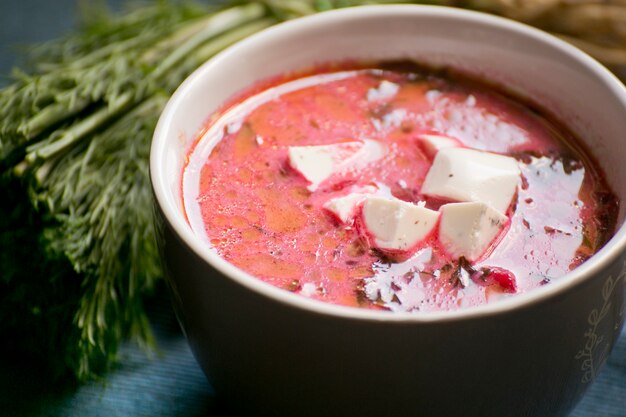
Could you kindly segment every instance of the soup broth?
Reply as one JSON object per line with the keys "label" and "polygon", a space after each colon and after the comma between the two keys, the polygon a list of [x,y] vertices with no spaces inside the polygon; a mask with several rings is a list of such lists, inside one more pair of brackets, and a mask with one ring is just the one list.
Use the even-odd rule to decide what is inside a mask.
{"label": "soup broth", "polygon": [[562,277],[601,248],[614,232],[618,202],[600,173],[569,131],[544,113],[500,89],[449,71],[433,71],[411,63],[379,63],[370,65],[341,64],[274,79],[254,86],[213,116],[189,153],[183,177],[182,192],[187,218],[194,232],[225,260],[269,284],[318,300],[349,306],[397,311],[452,310],[487,303],[528,291]]}

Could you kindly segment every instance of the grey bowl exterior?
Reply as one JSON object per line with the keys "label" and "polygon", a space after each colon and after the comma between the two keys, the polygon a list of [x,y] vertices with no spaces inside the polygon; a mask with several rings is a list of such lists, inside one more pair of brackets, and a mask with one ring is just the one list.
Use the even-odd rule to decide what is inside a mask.
{"label": "grey bowl exterior", "polygon": [[194,354],[217,392],[233,406],[246,415],[308,417],[384,416],[551,417],[566,416],[596,376],[619,335],[624,316],[624,256],[617,258],[598,275],[553,297],[499,314],[433,322],[366,320],[332,316],[270,301],[264,296],[238,284],[214,269],[182,242],[161,215],[162,251],[171,285],[175,306]]}
{"label": "grey bowl exterior", "polygon": [[[193,235],[186,223],[180,199],[180,178],[185,154],[208,115],[230,96],[258,80],[287,71],[339,59],[413,58],[436,65],[450,65],[501,84],[547,107],[579,135],[603,167],[611,186],[622,201],[626,201],[626,153],[626,94],[623,87],[605,70],[582,53],[538,31],[502,19],[452,9],[417,6],[390,6],[363,8],[333,12],[286,24],[251,38],[204,65],[181,86],[168,105],[157,127],[151,157],[151,173],[157,204],[156,214],[160,248],[177,313],[195,356],[219,394],[240,409],[254,415],[287,416],[475,416],[479,417],[566,416],[598,373],[619,334],[624,318],[626,283],[626,231],[622,228],[598,254],[566,277],[540,289],[503,302],[459,312],[421,315],[388,314],[328,305],[279,290],[259,281],[221,260]],[[618,221],[624,222],[623,206]]]}

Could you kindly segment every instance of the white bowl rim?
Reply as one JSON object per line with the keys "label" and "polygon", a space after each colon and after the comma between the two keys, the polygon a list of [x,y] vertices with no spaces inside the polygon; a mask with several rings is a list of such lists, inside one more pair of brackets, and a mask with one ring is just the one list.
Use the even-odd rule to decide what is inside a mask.
{"label": "white bowl rim", "polygon": [[295,29],[316,25],[322,22],[340,22],[346,19],[356,19],[383,15],[388,18],[397,15],[413,14],[422,16],[457,18],[513,32],[546,43],[579,61],[591,73],[606,85],[616,95],[626,109],[626,88],[611,72],[585,53],[571,45],[539,29],[508,19],[484,13],[443,6],[425,5],[368,5],[329,11],[281,23],[253,35],[222,51],[195,70],[178,88],[168,102],[160,117],[154,134],[150,155],[150,175],[156,202],[167,220],[180,239],[199,257],[229,279],[242,286],[273,301],[308,312],[341,318],[380,322],[411,323],[448,322],[497,315],[528,307],[556,296],[594,277],[626,251],[626,224],[621,225],[604,247],[583,264],[567,274],[545,286],[492,303],[450,311],[416,312],[409,313],[383,311],[337,305],[308,298],[271,285],[234,266],[206,248],[206,244],[192,232],[183,215],[171,204],[167,204],[166,175],[159,167],[168,139],[165,134],[184,98],[185,91],[193,85],[195,80],[203,77],[224,58],[237,53],[240,48],[266,38],[282,37]]}

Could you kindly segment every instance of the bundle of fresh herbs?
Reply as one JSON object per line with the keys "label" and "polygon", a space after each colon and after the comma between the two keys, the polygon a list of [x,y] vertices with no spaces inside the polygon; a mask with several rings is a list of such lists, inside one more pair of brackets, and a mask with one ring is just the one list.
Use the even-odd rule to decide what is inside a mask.
{"label": "bundle of fresh herbs", "polygon": [[[384,0],[247,0],[220,6],[161,1],[137,7],[119,16],[90,12],[81,29],[68,37],[33,48],[27,55],[33,67],[27,72],[15,72],[13,83],[0,91],[0,257],[0,327],[5,347],[29,353],[53,376],[70,374],[82,380],[104,371],[114,362],[119,343],[127,338],[149,347],[153,342],[144,304],[161,276],[152,221],[152,205],[148,174],[148,154],[153,128],[166,100],[179,83],[201,63],[236,41],[280,21],[333,8],[388,1]],[[612,2],[536,0],[528,3],[503,0],[429,2],[479,9],[509,16],[564,35],[610,65],[626,63],[626,2]]]}

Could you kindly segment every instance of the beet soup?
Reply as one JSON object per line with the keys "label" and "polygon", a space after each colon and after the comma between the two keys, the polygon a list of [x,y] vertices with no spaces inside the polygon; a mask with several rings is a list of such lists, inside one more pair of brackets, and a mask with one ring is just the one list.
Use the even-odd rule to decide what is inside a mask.
{"label": "beet soup", "polygon": [[411,63],[343,64],[277,78],[254,86],[212,117],[188,156],[181,186],[186,215],[193,231],[224,259],[267,283],[317,300],[349,306],[397,311],[453,310],[482,304],[523,293],[560,278],[600,249],[614,232],[618,203],[589,155],[585,154],[572,134],[544,112],[491,85],[444,70],[433,71]]}

